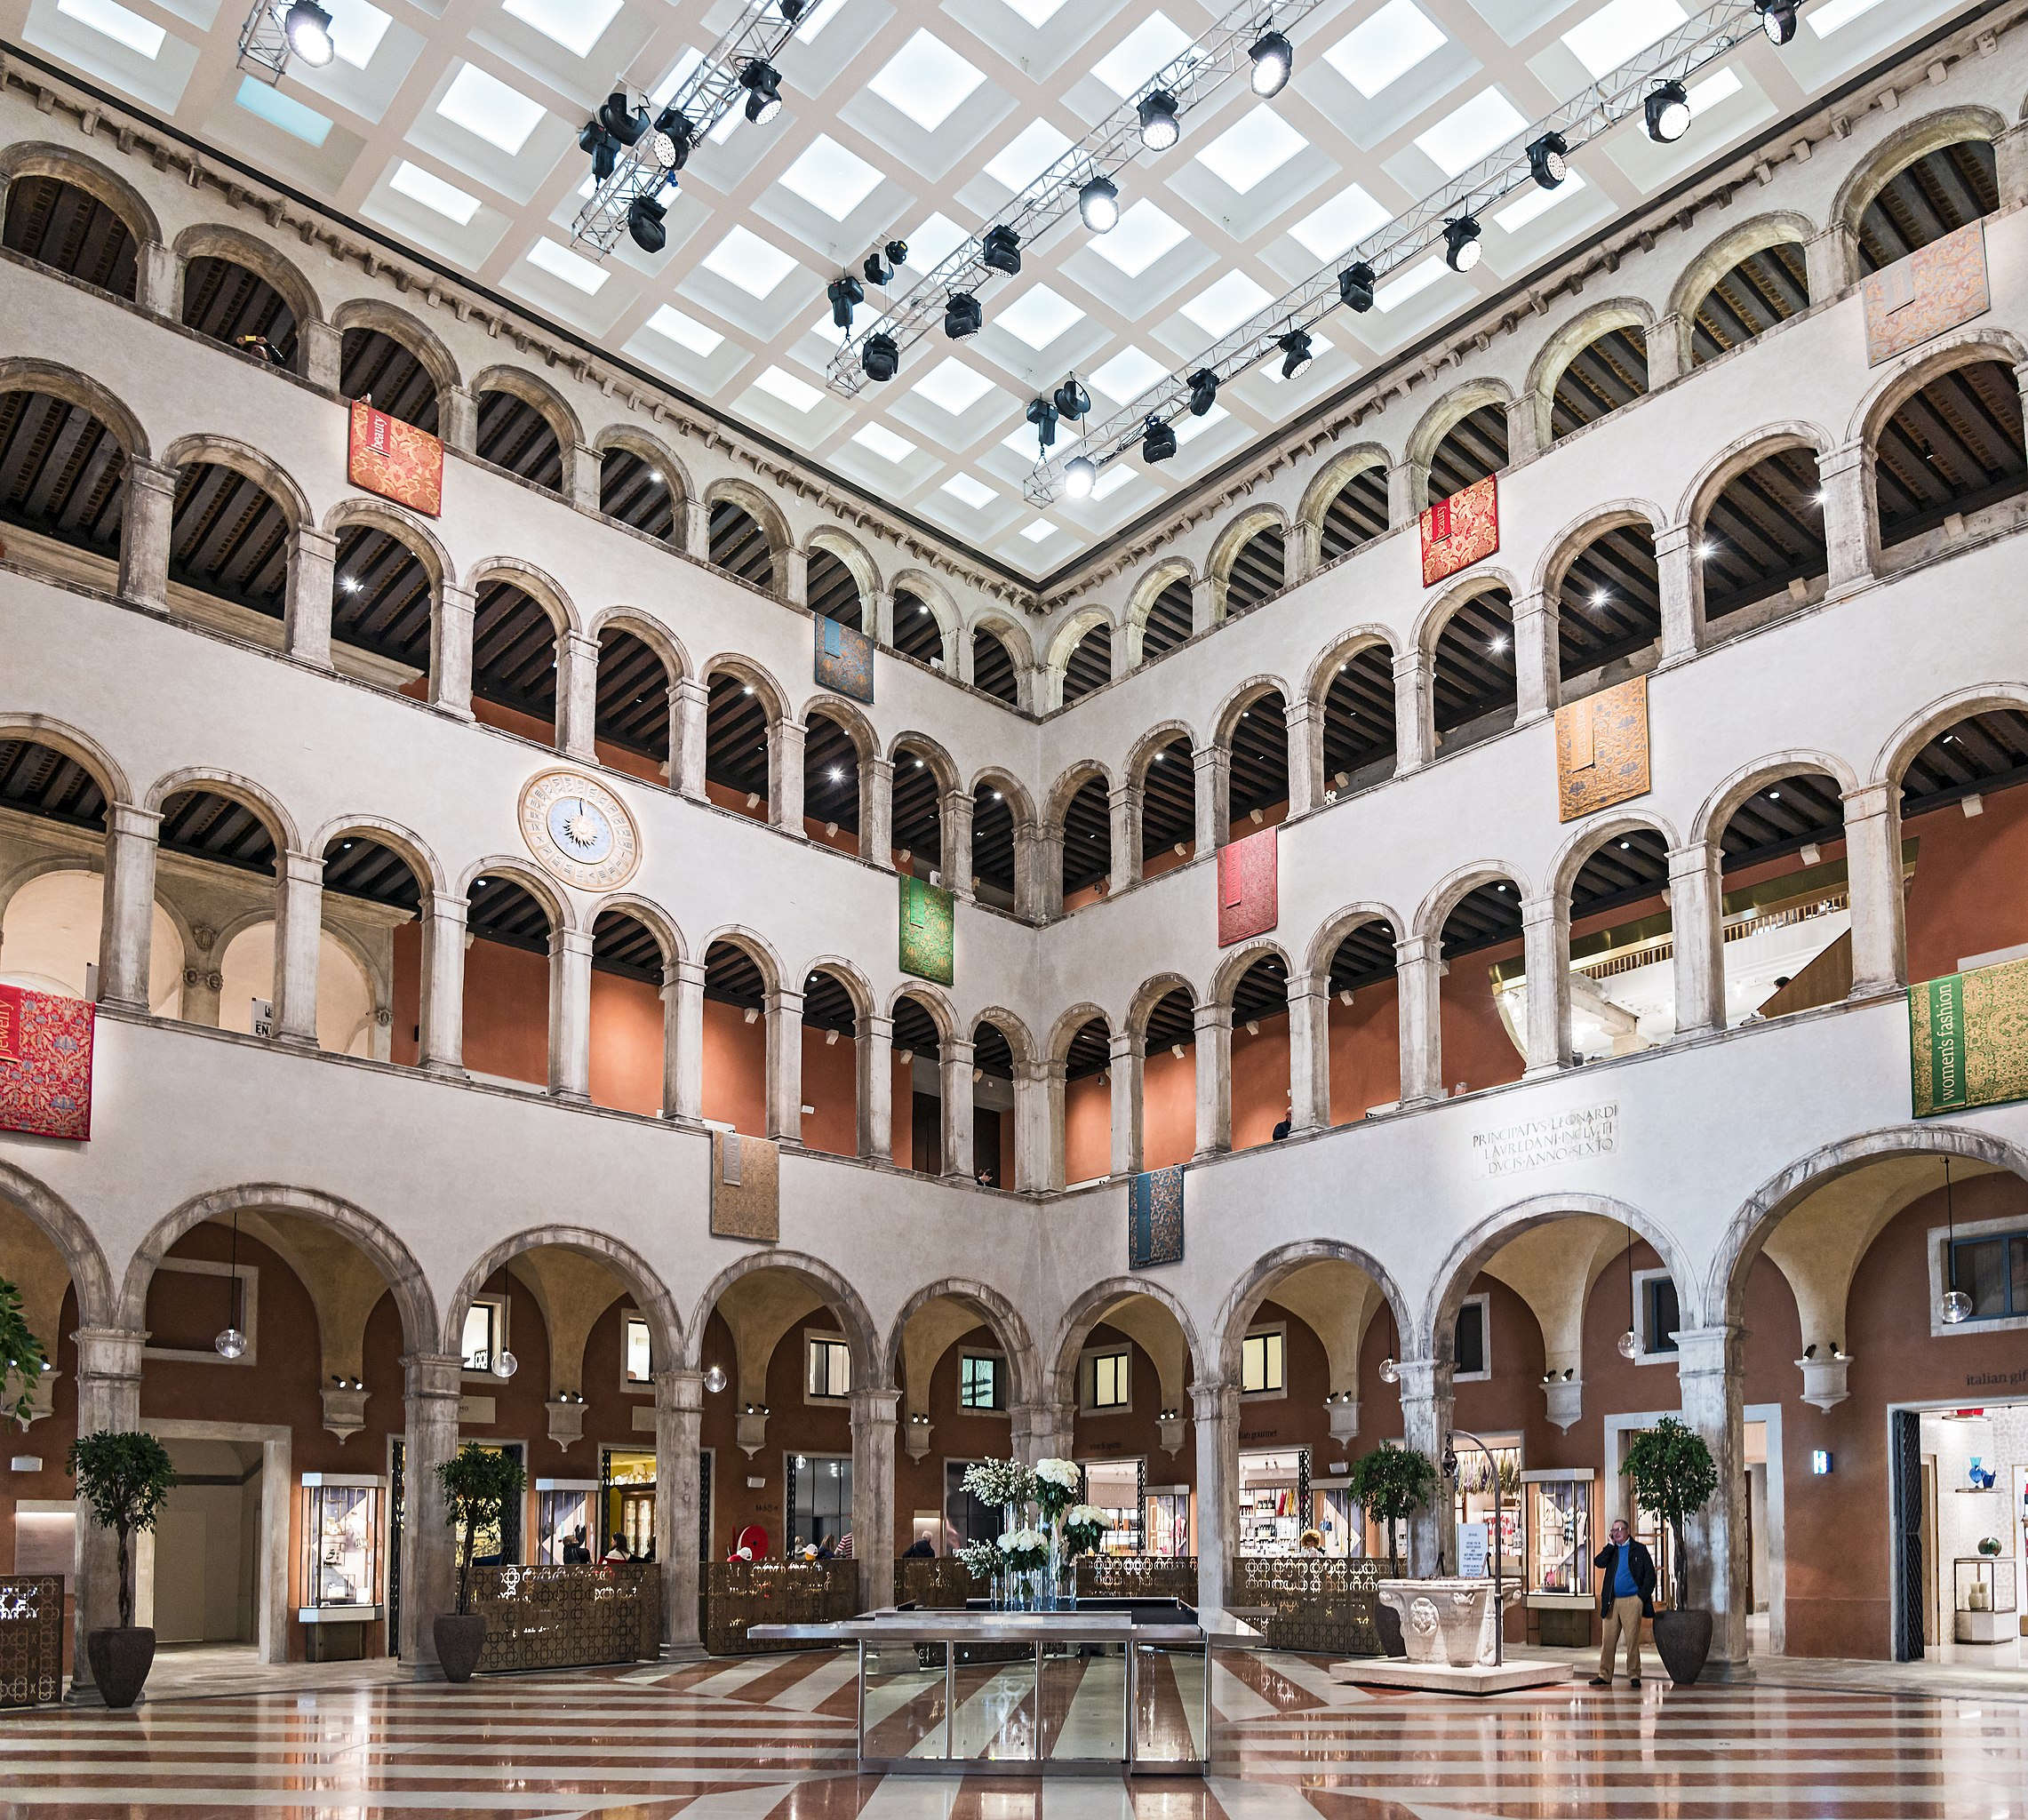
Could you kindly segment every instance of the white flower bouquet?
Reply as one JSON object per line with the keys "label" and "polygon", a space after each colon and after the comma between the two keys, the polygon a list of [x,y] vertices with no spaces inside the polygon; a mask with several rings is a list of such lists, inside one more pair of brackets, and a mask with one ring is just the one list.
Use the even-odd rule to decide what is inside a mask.
{"label": "white flower bouquet", "polygon": [[973,1580],[987,1582],[1001,1569],[1002,1559],[997,1546],[990,1541],[971,1541],[960,1545],[954,1552],[955,1556]]}
{"label": "white flower bouquet", "polygon": [[1034,1475],[1027,1467],[1011,1460],[986,1460],[974,1463],[967,1468],[962,1481],[965,1489],[990,1506],[1001,1507],[1026,1504],[1034,1494]]}
{"label": "white flower bouquet", "polygon": [[1047,1565],[1049,1557],[1049,1542],[1046,1535],[1032,1528],[1023,1528],[1004,1532],[998,1540],[999,1553],[1007,1568],[1017,1573],[1029,1573],[1040,1571]]}
{"label": "white flower bouquet", "polygon": [[1081,1471],[1074,1462],[1059,1458],[1047,1458],[1038,1462],[1034,1470],[1034,1488],[1032,1495],[1046,1520],[1054,1519],[1074,1502],[1082,1488],[1082,1480]]}
{"label": "white flower bouquet", "polygon": [[1100,1508],[1085,1504],[1072,1505],[1063,1514],[1060,1528],[1065,1546],[1070,1557],[1074,1558],[1096,1553],[1109,1524],[1107,1513]]}

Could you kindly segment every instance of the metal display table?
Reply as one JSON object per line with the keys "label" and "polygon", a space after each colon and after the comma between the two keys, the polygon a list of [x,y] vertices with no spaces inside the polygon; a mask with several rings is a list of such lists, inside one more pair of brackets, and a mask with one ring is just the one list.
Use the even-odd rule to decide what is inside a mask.
{"label": "metal display table", "polygon": [[749,1634],[758,1641],[858,1646],[857,1749],[860,1768],[888,1773],[956,1774],[981,1771],[1042,1776],[1202,1775],[1213,1753],[1212,1651],[1263,1648],[1261,1633],[1229,1612],[1138,1603],[1131,1608],[1040,1613],[882,1608],[837,1623],[755,1626]]}

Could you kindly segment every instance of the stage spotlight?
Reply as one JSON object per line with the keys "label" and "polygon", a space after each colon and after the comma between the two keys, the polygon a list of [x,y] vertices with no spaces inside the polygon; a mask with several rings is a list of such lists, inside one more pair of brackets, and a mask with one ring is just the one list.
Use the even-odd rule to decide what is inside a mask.
{"label": "stage spotlight", "polygon": [[651,122],[645,107],[629,108],[625,90],[615,90],[598,108],[598,119],[603,129],[622,146],[632,147],[650,127]]}
{"label": "stage spotlight", "polygon": [[1252,61],[1251,86],[1256,93],[1264,97],[1272,97],[1279,93],[1289,80],[1292,64],[1292,48],[1289,40],[1278,31],[1270,29],[1257,41],[1249,52]]}
{"label": "stage spotlight", "polygon": [[1340,272],[1338,282],[1341,302],[1357,314],[1371,310],[1375,300],[1376,275],[1369,263],[1360,261]]}
{"label": "stage spotlight", "polygon": [[1026,409],[1026,420],[1037,430],[1041,451],[1045,451],[1054,445],[1059,414],[1049,400],[1037,398],[1031,401]]}
{"label": "stage spotlight", "polygon": [[1090,411],[1090,400],[1088,392],[1076,382],[1073,374],[1057,389],[1051,399],[1060,415],[1074,421],[1082,420]]}
{"label": "stage spotlight", "polygon": [[288,9],[283,25],[291,52],[311,68],[321,68],[331,62],[335,48],[331,34],[331,14],[312,0],[297,0]]}
{"label": "stage spotlight", "polygon": [[629,206],[627,219],[628,232],[636,245],[650,255],[664,251],[667,236],[665,223],[666,206],[645,194],[635,197]]}
{"label": "stage spotlight", "polygon": [[778,10],[784,21],[792,26],[799,22],[807,10],[808,0],[778,0]]}
{"label": "stage spotlight", "polygon": [[1660,143],[1672,143],[1681,139],[1689,128],[1691,117],[1686,88],[1680,81],[1669,80],[1658,84],[1647,94],[1644,106],[1646,129],[1651,140]]}
{"label": "stage spotlight", "polygon": [[1468,215],[1446,222],[1443,231],[1446,263],[1454,270],[1462,273],[1469,272],[1478,264],[1482,254],[1480,226],[1473,217]]}
{"label": "stage spotlight", "polygon": [[1145,149],[1162,151],[1173,148],[1178,142],[1180,135],[1178,99],[1168,91],[1157,89],[1144,97],[1138,106],[1140,135]]}
{"label": "stage spotlight", "polygon": [[1531,174],[1540,188],[1552,190],[1561,186],[1568,178],[1568,143],[1562,135],[1553,132],[1545,134],[1529,146],[1527,155]]}
{"label": "stage spotlight", "polygon": [[1071,458],[1065,467],[1065,486],[1067,496],[1074,499],[1082,499],[1090,496],[1097,476],[1097,467],[1087,456]]}
{"label": "stage spotlight", "polygon": [[1283,353],[1282,377],[1289,379],[1309,364],[1313,357],[1311,337],[1302,330],[1293,330],[1279,338],[1278,345]]}
{"label": "stage spotlight", "polygon": [[862,365],[868,377],[878,382],[891,380],[898,371],[898,347],[893,338],[884,333],[876,333],[868,337],[861,350]]}
{"label": "stage spotlight", "polygon": [[1213,370],[1205,368],[1191,373],[1188,382],[1190,389],[1188,408],[1194,416],[1202,418],[1210,411],[1216,400],[1218,388],[1218,377]]}
{"label": "stage spotlight", "polygon": [[1021,268],[1018,234],[1004,225],[997,225],[986,231],[982,239],[982,261],[987,267],[1009,275],[1017,275]]}
{"label": "stage spotlight", "polygon": [[603,184],[611,177],[616,165],[619,144],[595,119],[587,123],[578,138],[580,148],[592,156],[595,183]]}
{"label": "stage spotlight", "polygon": [[978,332],[983,323],[983,312],[976,296],[966,292],[958,292],[951,295],[947,302],[945,321],[945,331],[947,337],[954,339],[965,338]]}
{"label": "stage spotlight", "polygon": [[842,275],[827,285],[826,294],[832,307],[832,317],[834,326],[850,333],[854,308],[864,300],[864,289],[859,280],[849,275]]}
{"label": "stage spotlight", "polygon": [[1118,188],[1107,178],[1102,175],[1093,178],[1082,188],[1079,194],[1079,206],[1081,216],[1087,229],[1095,234],[1108,233],[1117,223],[1119,217]]}
{"label": "stage spotlight", "polygon": [[656,131],[667,136],[674,148],[674,156],[668,167],[679,171],[685,167],[697,137],[695,127],[684,114],[672,104],[664,108],[654,122]]}
{"label": "stage spotlight", "polygon": [[763,125],[776,116],[782,106],[778,73],[764,60],[756,59],[749,61],[740,72],[740,83],[748,92],[745,108],[746,116],[750,123]]}
{"label": "stage spotlight", "polygon": [[878,249],[866,256],[862,267],[865,283],[884,287],[890,283],[893,275],[891,266],[883,259]]}
{"label": "stage spotlight", "polygon": [[1178,443],[1174,429],[1157,415],[1151,414],[1146,419],[1142,452],[1145,459],[1152,464],[1170,459],[1177,453]]}
{"label": "stage spotlight", "polygon": [[1797,29],[1798,13],[1796,0],[1756,0],[1762,29],[1769,40],[1777,46],[1786,46],[1792,39]]}

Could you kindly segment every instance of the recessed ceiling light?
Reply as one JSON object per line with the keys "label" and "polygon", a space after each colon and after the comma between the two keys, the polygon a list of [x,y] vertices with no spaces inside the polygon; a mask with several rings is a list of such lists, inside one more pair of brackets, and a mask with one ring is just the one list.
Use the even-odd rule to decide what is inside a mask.
{"label": "recessed ceiling light", "polygon": [[1309,144],[1273,107],[1259,106],[1197,153],[1197,160],[1236,193],[1244,196]]}
{"label": "recessed ceiling light", "polygon": [[1686,21],[1687,14],[1676,0],[1609,0],[1609,4],[1562,35],[1562,41],[1595,80],[1604,76]]}
{"label": "recessed ceiling light", "polygon": [[996,307],[994,322],[1035,351],[1047,347],[1083,318],[1085,313],[1045,284],[1036,283],[1011,304]]}
{"label": "recessed ceiling light", "polygon": [[167,35],[164,28],[111,0],[58,0],[57,12],[151,61],[157,57]]}
{"label": "recessed ceiling light", "polygon": [[1325,52],[1324,57],[1369,100],[1448,42],[1444,34],[1411,0],[1393,0]]}
{"label": "recessed ceiling light", "polygon": [[438,115],[512,156],[517,156],[547,112],[542,105],[468,62],[461,64],[435,110]]}
{"label": "recessed ceiling light", "polygon": [[1142,198],[1123,212],[1116,227],[1106,235],[1088,243],[1091,250],[1130,278],[1136,278],[1188,237],[1185,229],[1146,198]]}
{"label": "recessed ceiling light", "polygon": [[580,59],[588,55],[619,10],[623,0],[502,0],[502,9]]}
{"label": "recessed ceiling light", "polygon": [[798,264],[792,257],[741,226],[734,226],[701,263],[707,269],[756,299],[766,299]]}
{"label": "recessed ceiling light", "polygon": [[990,379],[954,355],[947,355],[939,364],[911,388],[910,395],[920,396],[952,416],[961,415],[997,388]]}
{"label": "recessed ceiling light", "polygon": [[1010,191],[1019,192],[1053,165],[1073,142],[1046,120],[1036,119],[983,167],[986,174]]}
{"label": "recessed ceiling light", "polygon": [[994,491],[969,474],[959,474],[946,481],[941,490],[975,510],[992,503],[998,496]]}
{"label": "recessed ceiling light", "polygon": [[389,188],[422,204],[461,227],[468,225],[481,204],[478,199],[407,160],[401,161],[388,180]]}
{"label": "recessed ceiling light", "polygon": [[1291,235],[1321,262],[1333,260],[1392,220],[1390,212],[1358,184],[1353,182],[1290,228]]}
{"label": "recessed ceiling light", "polygon": [[869,82],[870,90],[928,132],[934,132],[971,94],[984,80],[983,73],[925,28],[919,28],[900,50]]}
{"label": "recessed ceiling light", "polygon": [[917,451],[917,445],[898,435],[882,424],[870,423],[861,427],[850,440],[885,460],[897,465]]}
{"label": "recessed ceiling light", "polygon": [[646,328],[702,357],[708,357],[723,343],[725,336],[668,305],[659,306],[645,324]]}
{"label": "recessed ceiling light", "polygon": [[1090,385],[1121,403],[1131,402],[1165,376],[1170,369],[1130,343],[1114,355],[1112,359],[1089,375]]}
{"label": "recessed ceiling light", "polygon": [[823,391],[778,367],[770,364],[754,382],[756,388],[768,394],[799,412],[808,412],[825,396]]}
{"label": "recessed ceiling light", "polygon": [[881,183],[881,172],[821,132],[778,179],[782,186],[837,222],[843,222]]}
{"label": "recessed ceiling light", "polygon": [[1436,164],[1446,178],[1455,177],[1519,133],[1529,123],[1497,88],[1489,87],[1415,138],[1415,143]]}
{"label": "recessed ceiling light", "polygon": [[545,237],[538,239],[526,254],[529,262],[588,296],[596,294],[611,276],[611,271],[588,260]]}
{"label": "recessed ceiling light", "polygon": [[1228,273],[1183,306],[1183,313],[1215,340],[1224,337],[1273,300],[1270,293],[1244,273],[1235,270]]}
{"label": "recessed ceiling light", "polygon": [[1152,77],[1191,46],[1193,38],[1159,10],[1152,13],[1093,67],[1093,74],[1123,100],[1132,96]]}

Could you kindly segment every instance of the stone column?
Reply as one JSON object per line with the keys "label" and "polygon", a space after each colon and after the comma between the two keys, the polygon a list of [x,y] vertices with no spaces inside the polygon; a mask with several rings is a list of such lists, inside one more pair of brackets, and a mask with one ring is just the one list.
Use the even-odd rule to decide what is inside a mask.
{"label": "stone column", "polygon": [[1524,962],[1528,986],[1527,1015],[1527,1057],[1524,1078],[1532,1079],[1558,1073],[1567,1066],[1570,1050],[1570,990],[1569,967],[1569,920],[1566,899],[1545,898],[1523,903]]}
{"label": "stone column", "polygon": [[2003,210],[2028,199],[2028,128],[2019,122],[2001,132],[1993,142],[2000,208]]}
{"label": "stone column", "polygon": [[785,1145],[800,1147],[802,1048],[802,1023],[804,995],[801,991],[779,989],[765,994],[768,1058],[767,1099],[768,1135]]}
{"label": "stone column", "polygon": [[1218,616],[1218,592],[1216,582],[1210,577],[1193,579],[1191,585],[1192,619],[1192,635],[1195,636],[1211,628]]}
{"label": "stone column", "polygon": [[686,677],[671,689],[672,719],[675,738],[672,781],[682,795],[706,801],[708,689],[702,682]]}
{"label": "stone column", "polygon": [[1044,920],[1058,919],[1064,913],[1063,864],[1064,830],[1059,826],[1036,828],[1033,840],[1039,897],[1037,914]]}
{"label": "stone column", "polygon": [[1856,282],[1856,250],[1855,238],[1843,225],[1834,225],[1805,243],[1806,281],[1810,305],[1825,301]]}
{"label": "stone column", "polygon": [[864,631],[876,645],[891,650],[894,643],[894,617],[895,597],[891,590],[881,589],[875,591],[864,603]]}
{"label": "stone column", "polygon": [[778,558],[781,598],[788,604],[800,607],[807,605],[807,552],[791,549],[781,552]]}
{"label": "stone column", "polygon": [[893,764],[889,759],[875,757],[860,761],[859,815],[859,857],[886,869],[893,869],[891,820]]}
{"label": "stone column", "polygon": [[701,1122],[705,965],[700,960],[677,962],[674,969],[675,1002],[670,1116],[687,1122]]}
{"label": "stone column", "polygon": [[1545,445],[1540,428],[1540,416],[1536,395],[1531,392],[1513,398],[1506,405],[1505,414],[1509,444],[1508,467],[1513,467],[1536,456]]}
{"label": "stone column", "polygon": [[[1067,1182],[1065,1103],[1067,1066],[1065,1060],[1058,1059],[1034,1065],[1040,1091],[1032,1098],[1031,1112],[1041,1129],[1044,1169],[1042,1177],[1032,1185],[1043,1192],[1063,1189]],[[1032,1102],[1039,1099],[1039,1111]]]}
{"label": "stone column", "polygon": [[1440,994],[1443,971],[1439,937],[1416,936],[1396,942],[1401,1094],[1402,1106],[1426,1105],[1442,1098]]}
{"label": "stone column", "polygon": [[1896,991],[1905,986],[1904,902],[1898,834],[1897,794],[1891,783],[1866,785],[1843,796],[1851,921],[1853,998]]}
{"label": "stone column", "polygon": [[1139,665],[1141,646],[1141,628],[1129,622],[1114,627],[1109,643],[1108,674],[1111,680],[1121,680]]}
{"label": "stone column", "polygon": [[1030,821],[1017,820],[1014,828],[1016,914],[1033,922],[1047,918],[1050,896],[1049,853],[1039,826]]}
{"label": "stone column", "polygon": [[438,587],[431,619],[431,644],[428,699],[434,708],[455,718],[468,721],[474,718],[471,706],[475,602],[473,591],[446,582]]}
{"label": "stone column", "polygon": [[1289,794],[1287,812],[1289,818],[1308,813],[1321,801],[1322,772],[1322,716],[1307,700],[1289,700],[1286,706],[1286,763]]}
{"label": "stone column", "polygon": [[1744,1438],[1742,1329],[1736,1322],[1709,1327],[1680,1329],[1676,1337],[1682,1420],[1704,1440],[1718,1473],[1719,1489],[1701,1513],[1686,1523],[1685,1545],[1689,1560],[1679,1566],[1680,1577],[1687,1569],[1688,1588],[1679,1588],[1678,1601],[1711,1609],[1715,1623],[1706,1672],[1715,1680],[1741,1679],[1750,1675],[1747,1637],[1749,1563],[1749,1536]]}
{"label": "stone column", "polygon": [[455,1610],[457,1560],[435,1468],[453,1457],[459,1447],[458,1422],[463,1360],[456,1354],[418,1353],[403,1357],[405,1440],[403,1468],[405,1505],[403,1528],[401,1569],[401,1653],[414,1680],[443,1680],[433,1631],[434,1619]]}
{"label": "stone column", "polygon": [[1691,527],[1686,525],[1666,528],[1656,539],[1661,620],[1661,650],[1659,667],[1665,667],[1695,657],[1700,642],[1697,607],[1695,539]]}
{"label": "stone column", "polygon": [[974,800],[970,792],[959,787],[944,792],[940,800],[940,844],[945,887],[963,901],[973,902],[972,828]]}
{"label": "stone column", "polygon": [[[77,1353],[77,1434],[134,1431],[140,1424],[141,1353],[148,1336],[141,1330],[79,1327],[74,1335]],[[115,1533],[90,1521],[88,1506],[80,1504],[76,1532],[71,1592],[75,1599],[73,1680],[66,1699],[72,1704],[99,1705],[103,1702],[93,1682],[85,1642],[90,1631],[118,1625],[119,1557]]]}
{"label": "stone column", "polygon": [[1214,744],[1193,751],[1195,856],[1207,857],[1226,843],[1230,823],[1229,807],[1230,750]]}
{"label": "stone column", "polygon": [[1395,776],[1401,776],[1428,764],[1434,756],[1433,712],[1429,684],[1431,665],[1428,654],[1417,648],[1399,654],[1393,662],[1397,749]]}
{"label": "stone column", "polygon": [[700,563],[708,563],[710,560],[710,508],[706,502],[695,499],[683,501],[682,511],[682,542],[685,554]]}
{"label": "stone column", "polygon": [[453,386],[445,389],[440,395],[440,425],[447,447],[469,456],[476,453],[478,408],[476,398],[464,387]]}
{"label": "stone column", "polygon": [[663,1004],[663,1076],[659,1115],[668,1121],[682,1121],[682,1072],[683,1036],[683,993],[677,971],[680,962],[664,970],[664,982],[658,994]]}
{"label": "stone column", "polygon": [[556,725],[555,730],[556,748],[562,754],[587,762],[595,762],[596,684],[600,651],[598,640],[568,629],[559,635],[557,645]]}
{"label": "stone column", "polygon": [[942,1044],[941,1074],[941,1139],[942,1175],[970,1180],[974,1173],[975,1129],[972,1074],[975,1065],[975,1044],[967,1039],[952,1038]]}
{"label": "stone column", "polygon": [[1055,1143],[1054,1104],[1060,1101],[1064,1065],[1016,1061],[1014,1077],[1016,1150],[1014,1187],[1020,1192],[1035,1193],[1060,1185],[1060,1170],[1054,1166],[1060,1152]]}
{"label": "stone column", "polygon": [[467,932],[468,900],[448,893],[431,892],[424,907],[419,976],[419,1066],[432,1072],[462,1074],[462,1010],[465,950]]}
{"label": "stone column", "polygon": [[574,508],[597,515],[600,506],[603,460],[599,452],[581,444],[574,444],[564,452],[563,493]]}
{"label": "stone column", "polygon": [[181,262],[172,248],[159,242],[148,241],[140,243],[137,263],[136,301],[143,310],[173,322],[180,319]]}
{"label": "stone column", "polygon": [[1669,850],[1670,904],[1677,1034],[1683,1037],[1724,1028],[1727,1022],[1722,954],[1721,920],[1722,888],[1717,844],[1699,842]]}
{"label": "stone column", "polygon": [[1108,795],[1110,826],[1110,890],[1116,893],[1138,882],[1141,876],[1142,819],[1141,792],[1130,784],[1111,791]]}
{"label": "stone column", "polygon": [[1206,1378],[1189,1385],[1194,1425],[1196,1449],[1197,1547],[1199,1605],[1214,1608],[1224,1608],[1230,1600],[1232,1576],[1238,1553],[1238,1450],[1240,1405],[1237,1387]]}
{"label": "stone column", "polygon": [[875,1013],[858,1019],[856,1049],[858,1147],[860,1157],[884,1166],[892,1164],[892,1018]]}
{"label": "stone column", "polygon": [[850,1398],[852,1454],[851,1517],[855,1559],[858,1564],[861,1608],[870,1609],[892,1604],[895,1534],[896,1414],[900,1393],[890,1387],[855,1388]]}
{"label": "stone column", "polygon": [[660,1654],[663,1660],[691,1660],[704,1654],[698,1629],[700,1561],[699,1541],[703,1517],[701,1476],[702,1372],[694,1369],[672,1369],[655,1372],[656,1529],[659,1558],[662,1565],[662,1632]]}
{"label": "stone column", "polygon": [[1872,505],[1869,465],[1863,442],[1840,448],[1821,460],[1819,469],[1824,499],[1823,523],[1828,555],[1828,595],[1834,598],[1871,578]]}
{"label": "stone column", "polygon": [[291,850],[283,853],[278,882],[272,992],[274,1002],[274,1041],[281,1045],[315,1050],[317,1044],[317,997],[323,862],[319,857]]}
{"label": "stone column", "polygon": [[1688,325],[1682,316],[1672,313],[1662,316],[1646,337],[1648,364],[1648,390],[1652,393],[1689,371]]}
{"label": "stone column", "polygon": [[1289,526],[1285,536],[1284,585],[1291,588],[1310,579],[1320,567],[1320,545],[1319,526],[1299,519]]}
{"label": "stone column", "polygon": [[[1421,1452],[1440,1466],[1444,1442],[1454,1423],[1453,1365],[1449,1360],[1424,1359],[1401,1359],[1399,1385],[1406,1448]],[[1437,1574],[1440,1562],[1445,1571],[1456,1572],[1455,1513],[1449,1488],[1441,1479],[1430,1502],[1409,1520],[1409,1553],[1408,1570],[1415,1577]]]}
{"label": "stone column", "polygon": [[805,724],[784,714],[770,723],[768,734],[770,825],[798,840],[806,838],[803,818]]}
{"label": "stone column", "polygon": [[1387,469],[1389,529],[1398,529],[1417,523],[1419,515],[1417,470],[1413,461],[1405,460]]}
{"label": "stone column", "polygon": [[314,668],[331,669],[331,651],[337,537],[305,524],[294,532],[288,555],[283,624],[283,647],[288,657]]}
{"label": "stone column", "polygon": [[1526,725],[1547,717],[1559,706],[1561,676],[1557,618],[1544,593],[1527,594],[1514,603],[1513,620],[1517,682],[1517,725]]}
{"label": "stone column", "polygon": [[1145,1036],[1122,1031],[1109,1038],[1110,1102],[1110,1173],[1116,1177],[1138,1173],[1143,1166],[1145,1134],[1144,1098]]}
{"label": "stone column", "polygon": [[1034,1401],[1015,1404],[1010,1408],[1011,1457],[1019,1463],[1032,1466],[1042,1458],[1071,1457],[1074,1445],[1074,1407],[1045,1397]]}
{"label": "stone column", "polygon": [[554,929],[550,938],[548,1092],[555,1098],[571,1103],[589,1103],[590,994],[593,938],[588,930]]}
{"label": "stone column", "polygon": [[336,395],[339,392],[342,359],[342,334],[331,324],[319,319],[299,324],[299,347],[303,361],[303,376],[325,394]]}
{"label": "stone column", "polygon": [[139,458],[131,458],[125,462],[117,592],[123,601],[164,615],[168,612],[167,583],[176,481],[176,471]]}
{"label": "stone column", "polygon": [[1291,1135],[1327,1128],[1330,1125],[1329,1033],[1329,985],[1328,973],[1291,976],[1287,986],[1290,1072]]}
{"label": "stone column", "polygon": [[108,806],[99,967],[100,1003],[145,1012],[149,1010],[152,924],[160,813],[122,802]]}
{"label": "stone column", "polygon": [[1194,1010],[1195,1052],[1195,1159],[1202,1159],[1232,1150],[1231,1043],[1233,1014],[1230,1005],[1200,1005]]}

